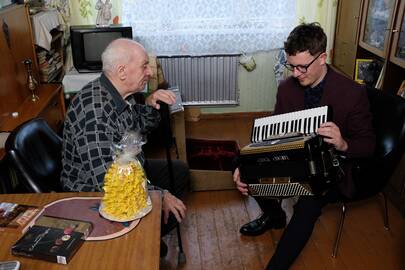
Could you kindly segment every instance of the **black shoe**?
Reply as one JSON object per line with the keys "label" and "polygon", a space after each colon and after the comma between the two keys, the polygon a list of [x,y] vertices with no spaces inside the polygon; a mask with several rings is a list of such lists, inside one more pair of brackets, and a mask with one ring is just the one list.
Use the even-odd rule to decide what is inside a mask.
{"label": "black shoe", "polygon": [[164,241],[162,240],[160,240],[160,258],[164,257],[166,256],[168,252],[168,248]]}
{"label": "black shoe", "polygon": [[254,220],[244,225],[240,228],[240,233],[244,235],[253,236],[255,236],[263,234],[266,230],[271,229],[280,229],[285,227],[286,223],[286,219],[285,215],[281,215],[280,217],[270,217],[266,214],[264,212],[261,216]]}

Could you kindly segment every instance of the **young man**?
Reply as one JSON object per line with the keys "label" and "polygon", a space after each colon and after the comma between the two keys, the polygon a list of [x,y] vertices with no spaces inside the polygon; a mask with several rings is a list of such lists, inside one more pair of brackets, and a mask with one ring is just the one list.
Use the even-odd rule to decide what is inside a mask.
{"label": "young man", "polygon": [[[68,110],[64,125],[63,140],[63,167],[61,178],[63,188],[67,191],[102,191],[104,176],[108,167],[112,163],[113,155],[111,147],[114,143],[119,143],[126,130],[135,130],[145,134],[157,127],[160,120],[158,100],[172,105],[175,101],[175,96],[173,92],[166,90],[157,90],[150,94],[146,100],[146,105],[136,104],[134,94],[143,90],[152,73],[146,51],[139,43],[128,39],[117,39],[110,43],[102,54],[103,72],[101,76],[88,84],[74,97]],[[168,225],[162,227],[162,236],[175,226],[175,219],[179,222],[184,218],[186,210],[184,203],[178,197],[184,196],[189,184],[189,171],[187,165],[180,161],[173,161],[175,181],[174,196],[166,190],[170,188],[167,162],[162,160],[148,160],[146,172],[152,184],[165,190],[163,194],[163,223]],[[145,159],[142,152],[138,157],[142,164],[145,165]]]}
{"label": "young man", "polygon": [[[333,122],[326,122],[316,131],[328,143],[332,144],[336,150],[349,158],[371,156],[374,150],[375,138],[372,128],[371,115],[365,88],[337,73],[326,64],[326,35],[318,23],[298,25],[290,34],[284,46],[287,57],[285,67],[291,71],[292,75],[280,84],[277,95],[277,100],[274,113],[281,114],[326,105],[332,106],[333,112]],[[294,212],[290,222],[284,231],[276,250],[266,269],[288,269],[304,247],[312,232],[315,222],[321,214],[322,209],[327,203],[335,202],[343,196],[351,197],[355,191],[349,171],[346,167],[345,179],[333,187],[324,196],[301,196],[294,208]],[[258,198],[257,201],[263,212],[260,217],[242,226],[240,232],[245,235],[259,235],[272,228],[281,228],[285,226],[285,214],[281,208],[278,200]],[[248,195],[247,185],[241,181],[239,169],[235,169],[234,180],[239,191],[244,195]]]}

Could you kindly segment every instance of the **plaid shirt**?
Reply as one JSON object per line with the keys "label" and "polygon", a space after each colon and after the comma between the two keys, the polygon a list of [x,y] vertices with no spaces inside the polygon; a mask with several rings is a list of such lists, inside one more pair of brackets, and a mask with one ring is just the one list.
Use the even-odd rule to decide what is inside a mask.
{"label": "plaid shirt", "polygon": [[[121,96],[106,76],[103,73],[99,78],[89,83],[74,97],[68,110],[64,125],[63,139],[62,162],[63,168],[61,176],[61,180],[64,190],[69,191],[101,191],[104,177],[106,171],[113,159],[112,144],[119,143],[126,130],[139,130],[143,134],[147,133],[157,127],[160,120],[160,115],[158,111],[151,107],[146,105],[136,104],[135,99],[133,95],[129,96],[126,102]],[[141,163],[144,164],[144,156],[142,152],[138,157]]]}

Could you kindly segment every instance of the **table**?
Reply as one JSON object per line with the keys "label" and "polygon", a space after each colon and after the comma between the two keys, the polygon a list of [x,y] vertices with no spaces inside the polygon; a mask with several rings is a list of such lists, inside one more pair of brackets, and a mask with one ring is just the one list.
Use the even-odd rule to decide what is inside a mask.
{"label": "table", "polygon": [[[80,248],[67,265],[53,263],[41,260],[18,257],[11,255],[10,247],[22,236],[15,232],[1,232],[0,261],[15,260],[21,261],[21,269],[47,269],[52,270],[61,269],[65,270],[70,269],[153,269],[159,269],[160,243],[161,201],[161,195],[159,191],[150,191],[153,207],[152,211],[140,221],[138,225],[130,232],[120,237],[109,240],[101,241],[86,241]],[[101,196],[101,193],[95,193],[60,193],[8,194],[0,195],[0,201],[5,202],[13,202],[23,204],[28,204],[42,206],[54,201],[62,198],[79,196],[79,197],[90,196],[94,197]]]}

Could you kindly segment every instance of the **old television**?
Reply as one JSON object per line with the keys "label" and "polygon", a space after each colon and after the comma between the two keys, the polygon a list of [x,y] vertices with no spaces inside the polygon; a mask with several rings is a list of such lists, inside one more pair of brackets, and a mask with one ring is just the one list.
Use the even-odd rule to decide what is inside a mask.
{"label": "old television", "polygon": [[89,72],[100,72],[102,68],[101,54],[110,42],[118,38],[127,38],[132,39],[132,26],[113,25],[106,27],[98,27],[94,25],[77,25],[70,27],[70,37],[72,52],[73,64],[77,71],[82,73]]}

